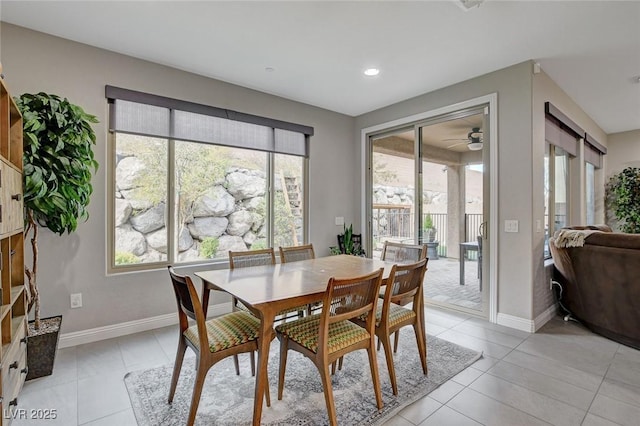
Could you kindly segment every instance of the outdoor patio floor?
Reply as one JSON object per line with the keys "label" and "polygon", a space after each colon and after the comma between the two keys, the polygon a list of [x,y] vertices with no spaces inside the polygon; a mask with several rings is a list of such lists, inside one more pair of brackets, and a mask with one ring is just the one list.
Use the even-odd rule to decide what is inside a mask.
{"label": "outdoor patio floor", "polygon": [[453,259],[441,257],[438,259],[430,259],[427,265],[428,269],[425,276],[425,298],[440,302],[445,302],[450,304],[481,311],[482,307],[482,297],[479,287],[479,281],[477,273],[478,263],[476,260],[469,260],[465,261],[465,285],[460,285],[459,278],[459,264],[458,259]]}

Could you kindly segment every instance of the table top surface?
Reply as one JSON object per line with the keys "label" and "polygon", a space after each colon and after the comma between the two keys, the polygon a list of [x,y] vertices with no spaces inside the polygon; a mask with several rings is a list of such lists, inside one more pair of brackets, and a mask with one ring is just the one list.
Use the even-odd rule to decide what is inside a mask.
{"label": "table top surface", "polygon": [[369,274],[384,267],[383,280],[389,277],[393,263],[361,257],[344,255],[338,255],[282,264],[248,267],[244,268],[203,271],[194,273],[199,277],[211,288],[224,291],[251,305],[256,306],[276,300],[281,300],[303,296],[321,294],[325,292],[330,277],[341,278],[347,278]]}

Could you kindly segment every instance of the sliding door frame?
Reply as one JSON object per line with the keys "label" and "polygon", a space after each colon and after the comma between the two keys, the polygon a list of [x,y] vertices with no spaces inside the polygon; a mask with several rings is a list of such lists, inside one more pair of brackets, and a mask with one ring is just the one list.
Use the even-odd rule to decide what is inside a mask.
{"label": "sliding door frame", "polygon": [[[370,214],[372,203],[371,191],[366,190],[370,181],[371,171],[371,161],[370,138],[375,135],[376,139],[382,133],[399,131],[397,129],[414,127],[415,133],[416,155],[420,154],[420,138],[417,125],[426,120],[472,108],[478,108],[488,105],[489,109],[489,118],[488,122],[489,130],[489,204],[490,216],[488,221],[489,253],[489,295],[488,320],[493,323],[497,322],[498,278],[497,280],[498,264],[498,154],[497,124],[498,111],[497,92],[454,104],[442,107],[361,129],[361,187],[363,188],[361,200],[361,222],[367,231],[363,236],[365,246],[370,244],[371,227]],[[421,170],[416,168],[416,174],[421,180]],[[416,192],[423,185],[416,183]]]}

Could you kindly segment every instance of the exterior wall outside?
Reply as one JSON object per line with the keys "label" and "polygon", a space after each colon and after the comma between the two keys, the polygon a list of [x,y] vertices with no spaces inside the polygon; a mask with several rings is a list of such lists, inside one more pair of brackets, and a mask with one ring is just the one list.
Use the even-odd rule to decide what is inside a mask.
{"label": "exterior wall outside", "polygon": [[640,167],[640,129],[630,131],[612,134],[608,135],[608,152],[606,156],[605,174],[607,179],[614,174],[618,173],[627,167]]}
{"label": "exterior wall outside", "polygon": [[[533,155],[532,208],[533,225],[531,229],[532,236],[533,280],[533,308],[534,318],[541,314],[555,302],[553,294],[549,288],[549,278],[544,268],[543,248],[544,244],[544,232],[536,232],[536,219],[542,222],[544,228],[544,164],[545,142],[545,116],[544,103],[549,101],[604,146],[608,146],[608,138],[604,131],[543,71],[533,75],[532,90],[532,102],[533,142],[531,147]],[[581,145],[578,156],[571,161],[571,187],[582,189],[568,194],[573,207],[570,213],[569,224],[581,224],[585,215],[583,206],[584,202],[584,171],[583,150]],[[604,223],[604,170],[596,170],[596,196],[595,200],[596,214],[596,223]],[[605,158],[605,165],[609,159],[608,154]]]}
{"label": "exterior wall outside", "polygon": [[[314,243],[318,255],[328,254],[328,247],[334,244],[338,229],[334,224],[334,216],[344,216],[346,223],[355,222],[358,217],[358,173],[353,140],[354,118],[175,69],[47,35],[5,23],[1,32],[2,58],[7,82],[14,94],[44,91],[66,97],[98,117],[100,123],[94,127],[97,135],[97,145],[94,150],[100,167],[93,180],[94,192],[91,199],[89,221],[80,224],[75,234],[59,236],[44,229],[40,235],[39,281],[43,303],[43,315],[64,314],[63,332],[67,333],[159,316],[175,312],[175,301],[165,269],[127,274],[106,275],[107,171],[107,105],[104,88],[107,84],[307,125],[315,127],[315,135],[311,139],[310,170],[310,241]],[[70,310],[69,293],[83,293],[84,308]],[[212,304],[227,302],[226,296],[212,295]],[[180,272],[191,273],[199,268],[188,268]]]}
{"label": "exterior wall outside", "polygon": [[[520,233],[504,233],[503,229],[498,229],[498,312],[530,320],[534,318],[532,310],[532,274],[522,271],[532,271],[532,187],[531,114],[531,62],[526,62],[488,74],[429,93],[356,117],[355,138],[358,142],[355,148],[360,153],[360,141],[362,129],[454,104],[496,92],[498,96],[498,199],[499,207],[497,212],[499,225],[506,219],[517,219],[520,223]],[[362,173],[363,165],[359,164],[358,173]],[[365,187],[360,190],[364,196]]]}

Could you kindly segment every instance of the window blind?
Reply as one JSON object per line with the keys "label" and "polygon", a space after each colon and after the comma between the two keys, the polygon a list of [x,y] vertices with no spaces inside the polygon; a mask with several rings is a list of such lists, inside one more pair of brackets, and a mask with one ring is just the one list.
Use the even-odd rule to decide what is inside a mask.
{"label": "window blind", "polygon": [[109,131],[221,145],[307,157],[309,156],[309,137],[315,133],[313,127],[238,112],[210,106],[109,86],[105,86],[105,94],[109,104]]}
{"label": "window blind", "polygon": [[547,117],[545,121],[545,140],[550,143],[561,148],[572,156],[576,157],[578,150],[578,140],[574,134],[565,130],[561,125],[551,118]]}
{"label": "window blind", "polygon": [[603,146],[590,135],[586,132],[584,142],[584,152],[585,160],[597,168],[602,168],[602,157],[607,151],[605,147]]}

